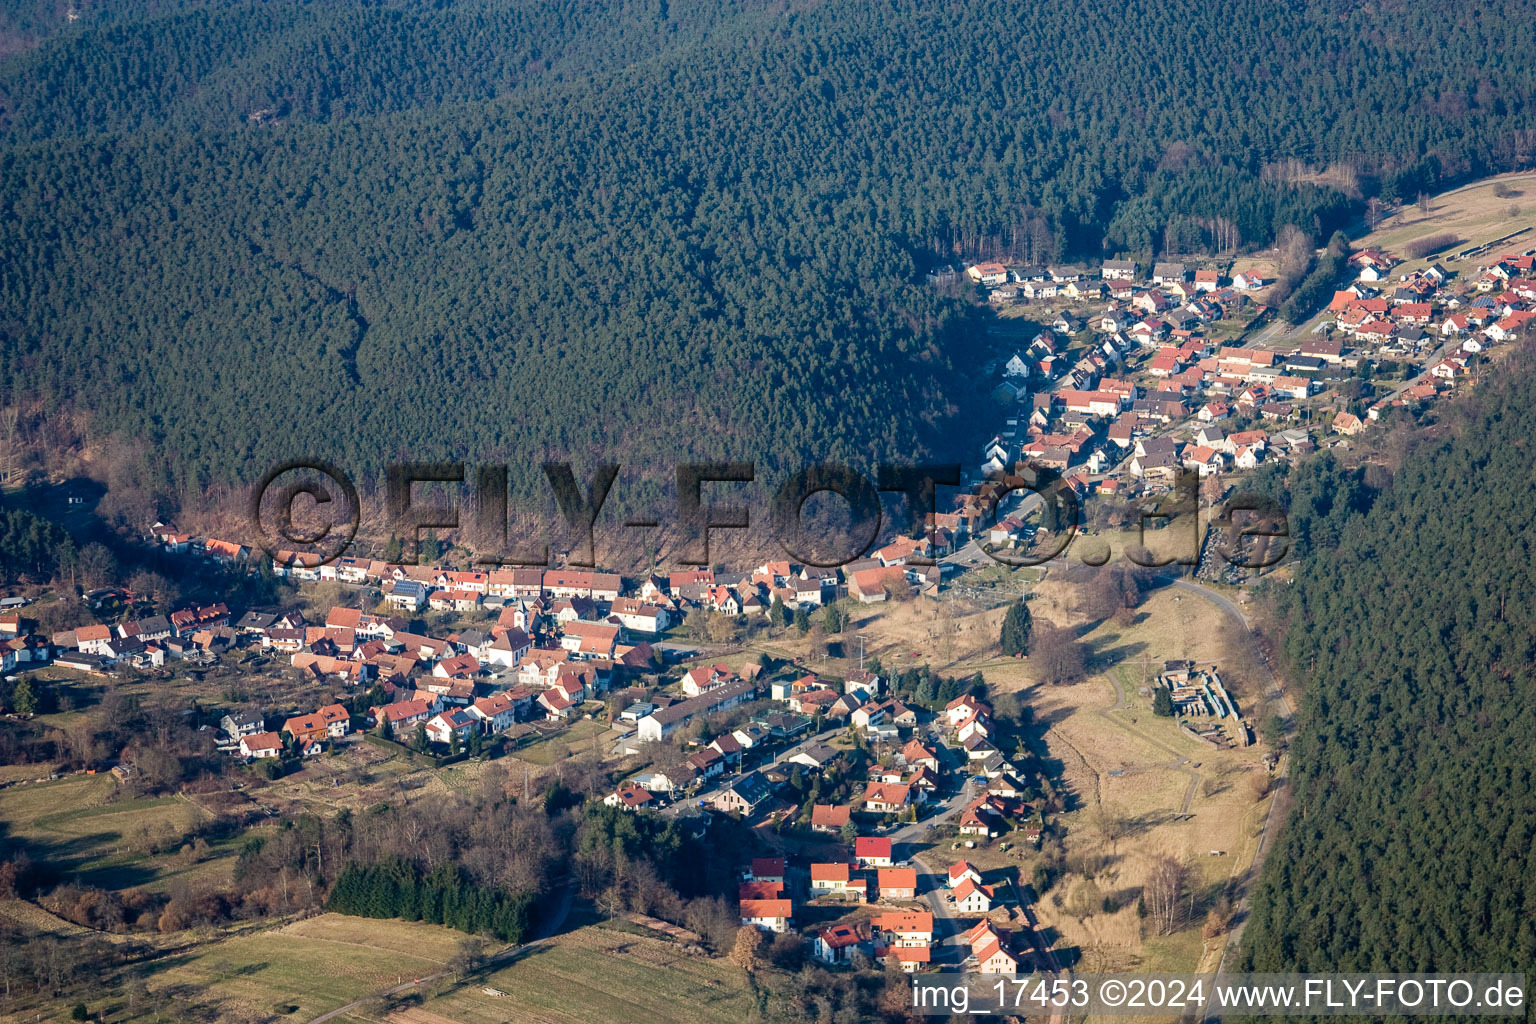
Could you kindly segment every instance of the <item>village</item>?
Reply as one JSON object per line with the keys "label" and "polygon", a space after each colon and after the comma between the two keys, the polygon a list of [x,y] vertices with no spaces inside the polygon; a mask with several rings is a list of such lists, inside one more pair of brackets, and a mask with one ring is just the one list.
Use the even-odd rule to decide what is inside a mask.
{"label": "village", "polygon": [[[840,602],[890,601],[893,578],[914,593],[928,567],[905,568],[905,559],[925,545],[902,541],[845,575],[775,562],[742,576],[692,569],[637,581],[589,570],[502,570],[480,573],[345,558],[315,570],[285,568],[309,582],[342,580],[377,598],[372,610],[339,605],[314,624],[295,610],[250,609],[236,615],[223,602],[158,613],[118,587],[86,598],[128,609],[122,621],[42,636],[27,631],[23,608],[0,614],[9,671],[48,665],[94,676],[166,672],[166,665],[200,669],[264,658],[300,674],[315,701],[279,714],[249,704],[210,711],[224,756],[274,780],[359,742],[425,757],[438,766],[514,751],[520,740],[555,738],[578,721],[605,721],[599,757],[645,766],[621,779],[601,802],[630,811],[734,816],[752,825],[777,826],[801,813],[813,841],[801,857],[760,859],[742,867],[741,922],[777,934],[802,924],[813,955],[836,965],[859,953],[911,969],[971,966],[1009,973],[1049,956],[1045,943],[1027,926],[1017,939],[1006,923],[1023,917],[1019,891],[1008,877],[985,880],[973,869],[944,876],[902,849],[935,827],[965,845],[1011,835],[1015,842],[1038,843],[1050,804],[1006,752],[1011,748],[985,699],[949,679],[925,700],[895,693],[880,672],[856,669],[836,678],[790,662],[715,663],[662,636],[694,609],[735,617],[752,614],[791,625],[815,609],[823,627],[837,627]],[[184,557],[240,564],[250,553],[157,523],[145,540]],[[437,636],[412,630],[412,622],[434,609],[483,620],[483,628],[459,628]],[[933,920],[978,916],[967,961],[952,928],[935,933]],[[681,657],[690,664],[674,677],[668,666]],[[801,808],[806,776],[816,796]],[[134,767],[120,762],[113,772],[127,779]],[[853,906],[885,913],[843,916]]]}
{"label": "village", "polygon": [[[1105,260],[1095,275],[1078,266],[1026,267],[977,262],[962,273],[1008,321],[1043,325],[1021,348],[999,350],[994,397],[1016,410],[980,454],[982,472],[1003,472],[1020,461],[1058,472],[1080,497],[1093,492],[1122,497],[1166,491],[1180,472],[1195,472],[1201,480],[1344,444],[1390,413],[1420,410],[1476,376],[1489,350],[1521,335],[1536,316],[1536,253],[1506,253],[1467,271],[1448,270],[1479,252],[1472,249],[1439,262],[1405,262],[1377,248],[1349,254],[1350,284],[1335,292],[1325,311],[1290,329],[1261,300],[1274,281],[1261,270],[1227,270],[1163,261],[1145,269],[1133,260]],[[962,276],[948,268],[930,280]],[[993,539],[1005,543],[1017,536],[1006,531]]]}
{"label": "village", "polygon": [[[809,955],[831,967],[887,965],[900,971],[1060,972],[1056,929],[1042,927],[1011,850],[1040,849],[1065,805],[981,683],[934,677],[922,691],[850,650],[849,613],[867,606],[938,605],[959,580],[985,574],[985,554],[1028,545],[1044,527],[1013,494],[1008,474],[1045,471],[1078,493],[1132,499],[1168,492],[1181,472],[1213,481],[1354,439],[1378,421],[1424,408],[1477,378],[1491,351],[1521,335],[1536,315],[1536,256],[1509,253],[1462,275],[1434,262],[1406,274],[1379,248],[1350,255],[1355,280],[1308,323],[1287,331],[1256,299],[1268,282],[1262,273],[1155,264],[1144,279],[1135,261],[1105,260],[1096,278],[1075,267],[1028,268],[978,262],[962,272],[1005,317],[1045,325],[992,367],[1006,420],[967,474],[972,486],[946,499],[918,537],[888,536],[864,557],[834,570],[769,560],[746,572],[698,568],[633,577],[585,568],[462,569],[347,556],[311,568],[296,552],[279,552],[269,565],[255,548],[153,522],[138,541],[157,555],[240,575],[268,571],[298,592],[329,586],[342,597],[311,622],[304,605],[231,608],[224,602],[163,607],[118,585],[83,594],[101,623],[40,635],[21,596],[0,605],[4,673],[51,667],[91,677],[148,677],[260,666],[300,682],[279,703],[225,702],[203,712],[230,769],[274,781],[364,747],[435,769],[515,755],[539,743],[560,759],[568,743],[610,771],[608,789],[587,798],[630,813],[681,816],[705,831],[714,816],[731,816],[772,842],[742,867],[736,903],[742,927],[799,939]],[[1254,724],[1212,663],[1168,659],[1141,690],[1184,736],[1213,751],[1240,751],[1256,742]],[[708,625],[753,623],[839,643],[841,664],[754,652]],[[128,758],[109,767],[121,779],[135,772]]]}

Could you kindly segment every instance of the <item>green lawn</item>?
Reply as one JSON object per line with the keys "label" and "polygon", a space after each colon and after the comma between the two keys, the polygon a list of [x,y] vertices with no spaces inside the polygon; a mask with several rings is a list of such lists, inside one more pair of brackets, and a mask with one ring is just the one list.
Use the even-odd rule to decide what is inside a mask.
{"label": "green lawn", "polygon": [[[208,817],[204,811],[181,797],[146,798],[108,802],[119,786],[110,775],[76,776],[53,782],[16,786],[0,791],[0,816],[14,837],[27,844],[30,855],[68,869],[80,882],[111,889],[165,882],[170,876],[203,877],[227,871],[228,865],[210,866],[219,856],[232,857],[236,851],[230,842],[214,848],[207,859],[197,864],[181,859],[176,852],[185,837]],[[154,855],[152,847],[165,852]]]}
{"label": "green lawn", "polygon": [[606,755],[607,738],[616,735],[605,721],[581,719],[553,736],[530,743],[516,751],[516,757],[534,764],[547,766],[555,762],[558,745],[563,745],[571,757],[589,750],[595,740],[604,746],[598,752]]}

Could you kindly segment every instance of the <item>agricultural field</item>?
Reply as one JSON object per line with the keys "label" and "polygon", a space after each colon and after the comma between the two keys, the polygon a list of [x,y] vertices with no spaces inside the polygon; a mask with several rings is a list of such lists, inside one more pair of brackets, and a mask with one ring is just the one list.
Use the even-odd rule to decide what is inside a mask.
{"label": "agricultural field", "polygon": [[[195,946],[148,964],[146,990],[109,992],[89,1005],[105,1024],[161,1020],[166,1009],[232,1024],[249,1024],[284,1017],[303,1022],[380,989],[439,971],[457,954],[465,937],[444,928],[407,922],[367,920],[328,914],[289,925]],[[53,1020],[66,1021],[68,1012],[62,1009]]]}
{"label": "agricultural field", "polygon": [[[1453,271],[1462,272],[1489,261],[1474,258],[1464,263],[1446,261],[1456,253],[1510,235],[1520,233],[1508,243],[1511,250],[1522,251],[1536,245],[1536,174],[1503,175],[1431,197],[1426,214],[1414,202],[1405,203],[1398,211],[1383,220],[1375,231],[1353,242],[1356,249],[1378,247],[1407,261],[1392,272],[1396,275],[1423,268],[1437,259]],[[1453,235],[1457,242],[1431,258],[1408,260],[1406,248],[1413,241],[1441,234]]]}
{"label": "agricultural field", "polygon": [[179,797],[115,800],[119,784],[109,775],[76,775],[56,781],[12,786],[0,792],[0,820],[7,822],[11,835],[25,842],[32,857],[67,869],[78,882],[112,890],[134,887],[161,888],[176,877],[207,876],[227,877],[235,849],[212,846],[197,861],[179,851],[183,841],[199,826],[211,820],[210,814],[189,800]]}
{"label": "agricultural field", "polygon": [[[667,1021],[673,1024],[734,1024],[752,1017],[755,1001],[742,971],[726,961],[685,952],[675,943],[600,926],[588,926],[528,948],[508,966],[458,986],[389,1018],[392,1024],[611,1024],[621,1021]],[[345,1015],[348,1024],[364,1024],[372,1018]],[[508,994],[503,996],[485,994],[485,988]]]}

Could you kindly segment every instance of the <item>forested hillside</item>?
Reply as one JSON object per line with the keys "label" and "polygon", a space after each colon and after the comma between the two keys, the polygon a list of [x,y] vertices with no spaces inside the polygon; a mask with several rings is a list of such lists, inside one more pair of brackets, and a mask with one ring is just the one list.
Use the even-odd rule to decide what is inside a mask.
{"label": "forested hillside", "polygon": [[[1287,659],[1305,690],[1301,727],[1291,757],[1296,799],[1253,902],[1248,961],[1258,971],[1523,971],[1536,961],[1536,873],[1529,868],[1536,837],[1536,761],[1530,754],[1536,722],[1536,576],[1530,542],[1536,531],[1530,439],[1536,432],[1536,393],[1531,352],[1525,353],[1483,393],[1463,403],[1454,436],[1413,456],[1380,493],[1324,461],[1292,473],[1304,478],[1308,554],[1279,600]],[[1320,500],[1319,483],[1337,485],[1335,502]]]}
{"label": "forested hillside", "polygon": [[[315,0],[299,3],[200,2],[180,1],[86,9],[75,32],[14,62],[0,77],[9,100],[11,136],[32,138],[159,126],[186,129],[233,127],[257,113],[308,120],[327,120],[470,100],[488,100],[544,76],[557,80],[620,68],[672,48],[706,39],[713,30],[746,23],[761,2],[723,4],[710,0],[541,0],[474,0],[443,4],[385,4],[352,0]],[[148,8],[140,18],[124,16],[135,6]]]}
{"label": "forested hillside", "polygon": [[1036,260],[1265,242],[1290,223],[1320,238],[1349,219],[1362,189],[1402,194],[1529,159],[1536,65],[1500,55],[1530,52],[1536,30],[1518,5],[1496,11],[1415,0],[1385,5],[1085,1],[1011,9],[874,0],[766,6],[475,0],[425,7],[319,0],[313,3],[155,5],[142,17],[92,15],[0,68],[11,124],[0,166],[0,377],[12,401],[35,395],[91,410],[95,425],[155,444],[179,493],[252,478],[275,460],[311,453],[369,472],[394,456],[608,457],[632,463],[683,454],[795,465],[813,458],[959,457],[991,422],[973,389],[977,361],[967,305],[923,286],[921,270],[935,259],[996,254]]}

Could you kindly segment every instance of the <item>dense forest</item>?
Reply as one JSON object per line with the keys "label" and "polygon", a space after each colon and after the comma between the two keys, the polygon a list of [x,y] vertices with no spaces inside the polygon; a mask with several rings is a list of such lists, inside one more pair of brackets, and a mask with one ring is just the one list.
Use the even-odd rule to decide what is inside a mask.
{"label": "dense forest", "polygon": [[1306,688],[1291,761],[1296,800],[1255,895],[1246,959],[1258,971],[1521,971],[1536,961],[1536,877],[1529,867],[1536,841],[1536,768],[1528,739],[1536,733],[1536,581],[1530,547],[1536,528],[1529,440],[1536,428],[1535,356],[1527,349],[1487,386],[1448,411],[1439,440],[1430,436],[1392,473],[1380,464],[1348,471],[1328,457],[1291,470],[1292,531],[1302,557],[1292,583],[1274,594],[1290,676]]}
{"label": "dense forest", "polygon": [[422,6],[318,0],[308,3],[82,5],[82,18],[0,65],[8,129],[0,156],[0,383],[8,402],[89,410],[94,426],[156,449],[146,468],[181,497],[252,479],[273,462],[305,454],[330,458],[367,477],[397,455],[509,459],[519,492],[542,491],[535,464],[553,455],[650,463],[682,456],[758,459],[762,475],[822,458],[960,457],[987,423],[975,385],[978,343],[968,303],[925,286],[922,271],[936,259],[992,254],[1037,260],[1264,244],[1290,224],[1320,240],[1351,219],[1362,194],[1404,195],[1531,159],[1536,66],[1499,55],[1530,52],[1536,30],[1518,7],[1445,9],[1440,3],[1085,3],[1008,10],[885,0],[763,5],[467,0]]}

